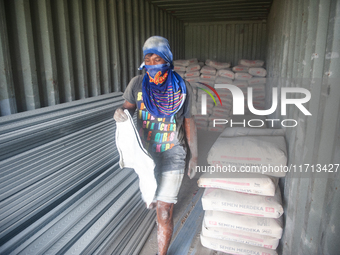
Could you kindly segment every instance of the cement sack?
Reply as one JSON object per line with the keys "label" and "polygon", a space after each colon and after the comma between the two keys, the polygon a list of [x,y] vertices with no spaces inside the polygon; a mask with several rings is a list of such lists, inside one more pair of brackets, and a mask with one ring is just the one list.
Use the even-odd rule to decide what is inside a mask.
{"label": "cement sack", "polygon": [[[212,117],[214,119],[220,119],[225,120],[230,118],[229,114],[228,113],[214,112],[214,109],[210,117]],[[224,125],[214,125],[218,127],[226,128],[226,126]],[[211,122],[211,125],[213,125],[213,119]]]}
{"label": "cement sack", "polygon": [[199,82],[200,81],[200,77],[196,76],[198,77],[185,77],[185,80],[189,82],[190,84]]}
{"label": "cement sack", "polygon": [[247,128],[241,127],[234,127],[232,128],[228,128],[219,136],[222,137],[226,137],[245,136],[284,136],[285,134],[285,130],[283,129],[275,129],[271,128],[265,129]]}
{"label": "cement sack", "polygon": [[208,130],[208,127],[205,127],[197,126],[197,130],[201,130],[206,131]]}
{"label": "cement sack", "polygon": [[[277,177],[284,177],[287,170],[286,163],[287,165],[287,153],[285,140],[283,136],[241,136],[239,137],[219,137],[209,151],[207,160],[210,165],[214,166],[218,165],[222,167],[227,167],[231,166],[238,172],[245,171],[249,171],[253,173],[259,173]],[[235,122],[234,116],[229,120],[230,126],[234,127],[245,126],[246,120],[244,119],[242,124],[236,124],[242,121]]]}
{"label": "cement sack", "polygon": [[251,194],[241,193],[222,189],[214,188],[206,188],[202,197],[202,202],[203,210],[209,210],[226,212],[244,215],[260,217],[273,218],[279,218],[283,214],[283,210],[280,190],[277,188],[274,196],[262,196]]}
{"label": "cement sack", "polygon": [[[230,127],[240,127],[263,128],[267,128],[267,122],[264,120],[267,119],[263,116],[254,115],[250,113],[249,114],[241,115],[232,115],[230,118],[228,125]],[[247,105],[246,108],[247,110]]]}
{"label": "cement sack", "polygon": [[253,91],[252,99],[253,97],[253,102],[255,101],[264,100],[265,98],[265,92],[256,92],[254,93]]}
{"label": "cement sack", "polygon": [[206,227],[203,220],[202,229],[202,236],[230,241],[237,242],[249,245],[261,247],[275,250],[277,247],[279,243],[280,239],[262,235],[251,233],[247,233],[242,231],[231,229],[220,228],[214,227]]}
{"label": "cement sack", "polygon": [[184,71],[189,72],[199,71],[201,69],[200,65],[196,64],[191,64],[193,65],[188,65],[190,66],[186,67],[186,70]]}
{"label": "cement sack", "polygon": [[266,84],[266,78],[252,77],[251,79],[247,80],[247,81],[250,86],[255,85],[262,84]]}
{"label": "cement sack", "polygon": [[198,187],[211,188],[218,188],[227,190],[259,195],[264,196],[274,196],[276,187],[278,183],[278,178],[266,176],[265,175],[249,173],[238,173],[218,172],[212,170],[217,170],[211,166],[209,169],[210,172],[203,173],[203,175],[199,178],[198,183]]}
{"label": "cement sack", "polygon": [[251,60],[241,59],[238,64],[241,65],[251,67],[262,67],[264,65],[264,61],[260,60]]}
{"label": "cement sack", "polygon": [[216,77],[215,75],[207,74],[201,74],[200,77],[205,80],[208,80],[215,81]]}
{"label": "cement sack", "polygon": [[234,85],[238,87],[239,88],[243,89],[247,89],[248,85],[247,81],[243,80],[235,80],[231,83]]}
{"label": "cement sack", "polygon": [[252,103],[254,108],[260,110],[265,110],[266,106],[265,108],[265,102],[261,100],[253,100],[253,101]]}
{"label": "cement sack", "polygon": [[198,62],[198,63],[202,68],[204,66],[204,62]]}
{"label": "cement sack", "polygon": [[201,115],[193,117],[195,118],[195,121],[208,121],[208,119],[209,117],[205,115]]}
{"label": "cement sack", "polygon": [[188,60],[174,60],[173,63],[174,66],[183,66],[185,67],[190,65],[190,61]]}
{"label": "cement sack", "polygon": [[176,73],[178,73],[183,79],[185,76],[185,72],[180,71],[176,71]]}
{"label": "cement sack", "polygon": [[200,236],[201,242],[202,245],[207,248],[223,252],[230,254],[241,255],[277,255],[278,253],[274,250],[269,249],[265,248],[248,245],[230,241],[225,240],[221,240],[209,237],[206,237],[201,234]]}
{"label": "cement sack", "polygon": [[264,77],[268,74],[267,73],[266,69],[259,67],[253,67],[249,68],[249,71],[248,71],[251,75],[259,77]]}
{"label": "cement sack", "polygon": [[265,93],[265,85],[263,84],[260,84],[256,85],[249,85],[249,87],[251,87],[253,91],[253,93],[257,93],[262,92],[260,93]]}
{"label": "cement sack", "polygon": [[224,69],[220,69],[222,70],[218,70],[217,75],[222,77],[226,77],[233,80],[235,77],[235,73],[233,71]]}
{"label": "cement sack", "polygon": [[233,84],[233,80],[228,78],[224,77],[217,76],[215,80],[215,83],[218,84]]}
{"label": "cement sack", "polygon": [[234,66],[232,69],[232,71],[237,72],[243,72],[248,73],[249,69],[249,67],[240,65],[236,65],[238,66]]}
{"label": "cement sack", "polygon": [[175,71],[178,72],[176,71],[185,72],[186,71],[186,67],[184,66],[175,65],[174,67],[174,71]]}
{"label": "cement sack", "polygon": [[208,59],[205,62],[205,64],[208,66],[210,66],[217,69],[221,69],[228,68],[230,67],[230,63],[222,62],[215,61]]}
{"label": "cement sack", "polygon": [[216,73],[216,69],[212,67],[208,66],[203,66],[200,71],[202,74],[206,74],[215,75]]}
{"label": "cement sack", "polygon": [[214,87],[215,83],[215,81],[213,80],[208,79],[204,79],[200,77],[200,81],[198,82],[209,85],[210,86]]}
{"label": "cement sack", "polygon": [[283,231],[283,216],[277,219],[260,217],[249,216],[218,211],[213,211],[209,210],[205,212],[203,221],[204,221],[206,227],[223,228],[221,229],[242,231],[244,233],[256,234],[275,238],[280,239],[282,235]]}
{"label": "cement sack", "polygon": [[224,128],[220,127],[216,127],[208,126],[207,130],[211,132],[219,132],[219,133],[223,132]]}
{"label": "cement sack", "polygon": [[235,80],[248,80],[252,78],[253,76],[251,74],[247,73],[235,73]]}
{"label": "cement sack", "polygon": [[188,59],[189,63],[189,65],[198,64],[198,59],[196,58],[191,58],[193,59]]}
{"label": "cement sack", "polygon": [[213,113],[217,113],[224,114],[230,115],[229,114],[231,110],[231,104],[227,105],[221,106],[218,106],[213,108]]}
{"label": "cement sack", "polygon": [[194,77],[199,77],[200,74],[199,71],[195,71],[191,72],[187,72],[185,73],[185,77],[189,77],[187,78]]}

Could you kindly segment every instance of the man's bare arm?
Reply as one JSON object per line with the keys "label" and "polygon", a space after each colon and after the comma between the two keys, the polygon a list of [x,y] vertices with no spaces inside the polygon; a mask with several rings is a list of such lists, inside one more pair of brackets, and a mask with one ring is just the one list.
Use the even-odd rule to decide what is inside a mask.
{"label": "man's bare arm", "polygon": [[126,114],[124,113],[124,109],[127,109],[132,117],[136,109],[136,105],[134,104],[129,103],[126,99],[125,101],[121,107],[116,109],[116,110],[113,117],[117,122],[122,122],[127,120],[128,118]]}
{"label": "man's bare arm", "polygon": [[194,117],[190,117],[192,118],[185,118],[184,121],[185,132],[188,144],[190,149],[191,155],[188,168],[188,175],[191,180],[195,175],[195,169],[197,165],[198,152],[197,143],[197,132]]}

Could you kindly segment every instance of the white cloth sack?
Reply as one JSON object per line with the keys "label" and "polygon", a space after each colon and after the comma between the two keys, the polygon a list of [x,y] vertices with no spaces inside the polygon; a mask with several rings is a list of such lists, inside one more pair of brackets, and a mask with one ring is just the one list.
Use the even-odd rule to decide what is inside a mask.
{"label": "white cloth sack", "polygon": [[215,75],[216,73],[216,68],[215,68],[208,66],[203,66],[200,71],[200,72],[204,74],[208,74]]}
{"label": "white cloth sack", "polygon": [[220,76],[229,78],[230,79],[234,79],[235,77],[235,73],[233,71],[224,69],[219,69],[221,70],[218,70],[217,74]]}
{"label": "white cloth sack", "polygon": [[194,71],[192,72],[187,72],[185,73],[185,77],[199,77],[200,74],[199,71]]}
{"label": "white cloth sack", "polygon": [[246,73],[237,72],[236,74],[235,72],[235,80],[248,80],[252,78],[254,76],[250,75],[252,74]]}
{"label": "white cloth sack", "polygon": [[248,233],[261,235],[279,239],[282,237],[283,229],[283,217],[276,219],[272,218],[258,217],[236,214],[225,212],[220,211],[216,211],[207,210],[205,213],[203,221],[204,221],[206,227],[210,227],[226,229],[230,229],[240,231],[244,233]]}
{"label": "white cloth sack", "polygon": [[[218,165],[227,167],[232,166],[237,170],[243,170],[251,168],[253,173],[260,173],[277,177],[285,177],[285,167],[287,163],[287,152],[285,140],[283,136],[240,136],[238,137],[219,137],[209,151],[207,160],[210,165],[214,166]],[[239,126],[244,124],[236,125],[234,116],[230,118],[233,120],[233,126]],[[236,121],[239,122],[244,122],[247,124],[246,118],[245,121]],[[251,124],[255,125],[255,121]],[[259,125],[257,121],[256,125]]]}
{"label": "white cloth sack", "polygon": [[240,174],[236,174],[224,172],[210,172],[202,174],[197,183],[199,187],[212,188],[217,188],[246,193],[259,195],[266,196],[274,196],[275,194],[276,187],[278,183],[278,178],[266,176],[266,175],[248,173]]}
{"label": "white cloth sack", "polygon": [[240,65],[236,65],[238,66],[235,66],[231,69],[235,72],[243,72],[247,73],[249,69],[249,67]]}
{"label": "white cloth sack", "polygon": [[189,65],[187,68],[186,66],[186,70],[184,71],[189,72],[199,71],[201,68],[199,64],[193,64]]}
{"label": "white cloth sack", "polygon": [[233,84],[233,80],[229,78],[225,77],[217,76],[215,80],[215,83],[218,84]]}
{"label": "white cloth sack", "polygon": [[207,248],[215,250],[224,252],[228,254],[243,255],[276,255],[278,254],[275,250],[244,244],[239,243],[230,241],[217,239],[209,237],[206,237],[201,234],[200,236],[201,242],[202,245]]}
{"label": "white cloth sack", "polygon": [[251,194],[241,193],[222,189],[214,188],[206,188],[202,197],[202,202],[203,210],[210,210],[227,212],[244,215],[260,217],[273,218],[279,218],[283,214],[283,210],[280,190],[277,187],[276,191],[275,196],[262,196]]}
{"label": "white cloth sack", "polygon": [[185,80],[189,82],[191,84],[192,83],[196,83],[200,81],[200,77],[198,76],[196,77],[185,77]]}
{"label": "white cloth sack", "polygon": [[[202,229],[202,236],[230,241],[237,242],[249,245],[257,246],[271,249],[275,250],[277,248],[280,239],[271,237],[242,231],[233,229],[220,228],[214,227],[207,227],[203,220]],[[208,212],[210,211],[205,211]]]}
{"label": "white cloth sack", "polygon": [[251,86],[251,85],[266,84],[266,78],[256,77],[252,77],[251,79],[247,80],[248,84]]}
{"label": "white cloth sack", "polygon": [[285,134],[285,130],[283,129],[275,129],[271,128],[265,129],[249,128],[239,127],[231,127],[233,128],[228,128],[219,136],[222,137],[226,137],[245,136],[284,136]]}
{"label": "white cloth sack", "polygon": [[205,62],[205,64],[208,66],[210,66],[217,69],[221,69],[228,68],[230,67],[230,63],[222,62],[215,61],[208,59]]}
{"label": "white cloth sack", "polygon": [[175,65],[174,67],[174,71],[186,72],[184,71],[186,71],[186,67],[185,66]]}
{"label": "white cloth sack", "polygon": [[263,68],[259,67],[251,67],[248,72],[252,75],[254,76],[265,77],[267,75],[267,71]]}
{"label": "white cloth sack", "polygon": [[183,66],[185,67],[190,65],[190,60],[174,60],[173,63],[174,66]]}
{"label": "white cloth sack", "polygon": [[207,74],[201,74],[200,77],[201,78],[205,80],[210,80],[214,82],[216,78],[216,76],[215,75]]}
{"label": "white cloth sack", "polygon": [[251,60],[241,59],[238,64],[241,65],[251,67],[262,67],[264,65],[264,61],[260,60]]}
{"label": "white cloth sack", "polygon": [[128,117],[128,120],[123,122],[116,122],[116,145],[120,156],[120,160],[119,162],[120,168],[133,168],[139,178],[139,187],[142,194],[142,198],[146,203],[148,207],[151,204],[155,195],[157,188],[157,183],[154,174],[155,163],[143,146],[138,133],[134,125],[133,120],[130,115],[128,110],[124,110]]}

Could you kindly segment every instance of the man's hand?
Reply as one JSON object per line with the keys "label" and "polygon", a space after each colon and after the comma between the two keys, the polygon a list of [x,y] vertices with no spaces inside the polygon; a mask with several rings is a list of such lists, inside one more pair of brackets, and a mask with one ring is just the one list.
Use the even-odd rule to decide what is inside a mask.
{"label": "man's hand", "polygon": [[188,169],[188,175],[191,180],[195,175],[196,173],[195,171],[197,164],[197,157],[192,157],[189,162]]}
{"label": "man's hand", "polygon": [[120,108],[116,109],[116,110],[113,117],[116,121],[117,122],[123,122],[127,120],[128,120],[128,116],[127,115],[122,108]]}
{"label": "man's hand", "polygon": [[113,117],[114,118],[116,122],[123,122],[129,119],[128,118],[127,114],[124,111],[124,109],[130,110],[129,111],[132,117],[136,109],[136,105],[134,104],[129,103],[126,99],[125,101],[121,107],[116,109],[116,110]]}

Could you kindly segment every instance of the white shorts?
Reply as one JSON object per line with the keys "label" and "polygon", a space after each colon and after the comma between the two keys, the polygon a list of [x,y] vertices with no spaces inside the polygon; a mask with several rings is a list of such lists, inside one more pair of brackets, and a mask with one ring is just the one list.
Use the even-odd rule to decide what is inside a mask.
{"label": "white shorts", "polygon": [[156,193],[154,199],[154,203],[158,200],[168,203],[172,203],[176,204],[177,202],[177,197],[182,181],[184,174],[184,169],[182,170],[177,170],[167,171],[163,172],[157,176],[157,188]]}

